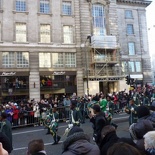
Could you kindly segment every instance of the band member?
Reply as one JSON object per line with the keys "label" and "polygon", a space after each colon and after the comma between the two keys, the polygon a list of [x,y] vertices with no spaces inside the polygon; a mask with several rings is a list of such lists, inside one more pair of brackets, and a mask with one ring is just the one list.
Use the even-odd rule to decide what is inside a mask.
{"label": "band member", "polygon": [[137,118],[138,120],[137,114],[137,110],[136,112],[137,106],[134,101],[134,99],[131,99],[129,102],[129,106],[127,107],[125,107],[125,112],[128,114],[130,114],[129,119],[129,125],[134,124],[132,123],[137,123]]}
{"label": "band member", "polygon": [[52,144],[53,145],[58,144],[59,140],[60,142],[61,137],[57,135],[58,128],[59,116],[58,111],[57,113],[57,109],[55,106],[52,110],[52,114],[49,116],[47,118],[45,122],[46,126],[49,128],[50,132],[50,133],[53,137],[54,141]]}
{"label": "band member", "polygon": [[70,116],[70,124],[73,124],[73,126],[80,126],[80,122],[82,121],[82,116],[78,107],[77,106],[77,101],[76,100],[72,100],[71,103],[70,107],[71,111]]}

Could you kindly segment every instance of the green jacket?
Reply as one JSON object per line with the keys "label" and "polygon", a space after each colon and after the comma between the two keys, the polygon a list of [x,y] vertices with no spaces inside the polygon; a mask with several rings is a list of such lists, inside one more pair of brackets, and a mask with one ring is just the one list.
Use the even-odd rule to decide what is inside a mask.
{"label": "green jacket", "polygon": [[100,101],[100,105],[101,109],[103,112],[106,111],[107,101],[106,99],[102,99],[102,101]]}

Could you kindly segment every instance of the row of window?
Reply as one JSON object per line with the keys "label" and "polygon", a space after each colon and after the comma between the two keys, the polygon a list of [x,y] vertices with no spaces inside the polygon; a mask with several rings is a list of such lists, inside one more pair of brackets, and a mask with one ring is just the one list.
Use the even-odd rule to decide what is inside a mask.
{"label": "row of window", "polygon": [[[47,14],[51,13],[50,6],[50,2],[52,1],[48,0],[39,0],[39,12],[42,13]],[[15,10],[18,12],[23,12],[27,11],[27,6],[26,1],[28,0],[15,0]],[[62,4],[62,14],[64,15],[68,15],[68,16],[72,15],[72,9],[71,4],[72,6],[71,1],[63,1]],[[3,9],[2,4],[3,6],[3,1],[1,0],[0,1],[0,8]]]}
{"label": "row of window", "polygon": [[[28,38],[27,35],[27,27],[26,23],[16,23],[15,26],[15,41],[18,42],[23,43],[28,41],[27,38]],[[51,25],[49,24],[40,24],[39,33],[39,42],[42,43],[51,43]],[[65,43],[70,44],[74,42],[73,36],[74,38],[73,31],[73,26],[64,25],[63,28],[63,43]]]}
{"label": "row of window", "polygon": [[124,73],[131,72],[129,73],[134,72],[142,72],[141,62],[139,61],[127,61],[129,62],[123,61],[122,64],[122,70]]}
{"label": "row of window", "polygon": [[[45,68],[43,67],[49,68],[53,67],[54,68],[63,68],[72,67],[76,67],[76,54],[74,53],[39,53],[39,67]],[[27,52],[3,52],[2,55],[2,66],[5,68],[28,68],[29,66],[29,53]]]}

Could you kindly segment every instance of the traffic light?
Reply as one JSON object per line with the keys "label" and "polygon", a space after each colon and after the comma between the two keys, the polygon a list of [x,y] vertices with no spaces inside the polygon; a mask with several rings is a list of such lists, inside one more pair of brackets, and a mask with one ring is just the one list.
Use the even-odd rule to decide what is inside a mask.
{"label": "traffic light", "polygon": [[130,78],[130,83],[132,86],[135,82],[136,81],[132,78]]}
{"label": "traffic light", "polygon": [[126,80],[126,84],[129,85],[130,85],[130,76],[126,76],[125,78]]}

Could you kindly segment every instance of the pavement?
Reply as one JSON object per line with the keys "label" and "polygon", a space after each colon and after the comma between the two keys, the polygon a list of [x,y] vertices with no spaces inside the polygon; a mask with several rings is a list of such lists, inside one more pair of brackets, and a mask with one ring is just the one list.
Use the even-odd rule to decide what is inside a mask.
{"label": "pavement", "polygon": [[[54,145],[50,145],[53,143],[53,139],[51,135],[46,135],[47,129],[46,130],[43,126],[35,127],[28,127],[13,129],[13,147],[14,149],[11,155],[26,155],[28,142],[34,139],[43,139],[45,146],[45,150],[47,151],[47,155],[60,155],[62,151],[62,143],[66,138],[66,136],[64,136],[64,132],[67,127],[67,123],[62,122],[62,123],[59,124],[59,128],[58,133],[61,137],[59,144],[52,146]],[[118,125],[117,132],[118,136],[121,137],[129,137],[128,126],[128,115],[124,113],[119,114],[115,115],[112,121]],[[93,132],[92,125],[87,118],[86,123],[82,124],[81,127],[90,137],[92,140],[92,134]]]}

